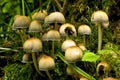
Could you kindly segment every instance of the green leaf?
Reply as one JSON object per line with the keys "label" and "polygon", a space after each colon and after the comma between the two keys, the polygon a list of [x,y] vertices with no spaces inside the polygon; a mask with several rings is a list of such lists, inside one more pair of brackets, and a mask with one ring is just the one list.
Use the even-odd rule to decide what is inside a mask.
{"label": "green leaf", "polygon": [[86,51],[82,58],[82,61],[95,62],[100,58],[100,56],[95,54],[92,52]]}

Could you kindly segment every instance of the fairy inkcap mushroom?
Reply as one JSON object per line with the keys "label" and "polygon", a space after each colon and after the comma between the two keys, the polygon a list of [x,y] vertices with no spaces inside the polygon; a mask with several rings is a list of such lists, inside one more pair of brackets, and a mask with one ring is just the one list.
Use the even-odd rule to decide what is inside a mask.
{"label": "fairy inkcap mushroom", "polygon": [[79,43],[78,46],[80,49],[84,51],[85,50],[87,50],[83,43]]}
{"label": "fairy inkcap mushroom", "polygon": [[76,46],[76,45],[75,41],[68,39],[66,39],[62,44],[61,48],[63,52],[64,51],[69,47],[72,46]]}
{"label": "fairy inkcap mushroom", "polygon": [[47,33],[47,40],[50,41],[59,41],[60,39],[60,34],[57,30],[51,29],[53,30],[49,30]]}
{"label": "fairy inkcap mushroom", "polygon": [[79,75],[78,74],[78,73],[69,66],[68,65],[66,69],[67,75],[74,76],[74,77]]}
{"label": "fairy inkcap mushroom", "polygon": [[82,50],[78,47],[76,46],[72,46],[68,48],[65,50],[65,59],[69,62],[73,63],[80,60],[83,54]]}
{"label": "fairy inkcap mushroom", "polygon": [[64,23],[66,24],[61,25],[59,31],[61,35],[62,36],[66,36],[71,35],[76,36],[77,35],[76,31],[75,26],[69,23]]}
{"label": "fairy inkcap mushroom", "polygon": [[40,39],[36,38],[31,38],[27,40],[26,40],[23,45],[23,47],[24,51],[31,52],[41,52],[42,50],[42,43]]}
{"label": "fairy inkcap mushroom", "polygon": [[108,63],[105,61],[100,62],[97,66],[96,71],[97,69],[97,74],[103,76],[104,76],[108,75],[108,71],[109,67]]}
{"label": "fairy inkcap mushroom", "polygon": [[78,28],[78,34],[85,35],[90,35],[91,33],[91,28],[87,25],[80,25]]}
{"label": "fairy inkcap mushroom", "polygon": [[91,22],[97,25],[95,26],[98,26],[98,51],[101,50],[102,42],[102,33],[103,35],[102,31],[102,27],[105,28],[107,28],[109,25],[109,20],[108,16],[104,11],[100,10],[97,10],[99,11],[95,11],[92,15],[91,18]]}
{"label": "fairy inkcap mushroom", "polygon": [[88,80],[88,79],[83,77],[81,78],[79,79],[81,80]]}
{"label": "fairy inkcap mushroom", "polygon": [[14,24],[13,22],[12,28],[13,30],[20,29],[28,28],[30,23],[30,21],[28,17],[27,16],[17,15],[16,15],[14,19]]}
{"label": "fairy inkcap mushroom", "polygon": [[39,70],[44,71],[46,71],[54,68],[55,66],[55,62],[53,58],[47,55],[43,54],[39,57],[38,63],[39,69]]}
{"label": "fairy inkcap mushroom", "polygon": [[41,32],[42,30],[41,24],[38,22],[40,21],[34,20],[30,23],[29,30],[27,31],[32,32]]}
{"label": "fairy inkcap mushroom", "polygon": [[45,24],[50,24],[57,23],[61,23],[61,24],[65,23],[65,19],[64,15],[60,12],[53,12],[49,14],[45,19]]}
{"label": "fairy inkcap mushroom", "polygon": [[40,22],[44,22],[44,20],[47,15],[47,11],[45,10],[41,10],[43,11],[39,10],[41,11],[34,13],[33,17],[32,15],[33,20],[38,20]]}

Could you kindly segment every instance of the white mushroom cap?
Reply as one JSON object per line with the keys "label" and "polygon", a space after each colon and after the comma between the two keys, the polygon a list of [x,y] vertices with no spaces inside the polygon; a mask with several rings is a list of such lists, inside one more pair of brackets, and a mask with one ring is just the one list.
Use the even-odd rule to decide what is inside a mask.
{"label": "white mushroom cap", "polygon": [[107,77],[109,78],[104,78],[101,80],[118,80],[118,79],[111,77]]}
{"label": "white mushroom cap", "polygon": [[80,60],[83,54],[82,50],[78,47],[76,46],[72,46],[68,48],[67,48],[65,52],[65,58],[67,61],[72,63],[77,61]]}
{"label": "white mushroom cap", "polygon": [[99,11],[95,11],[92,15],[91,18],[91,22],[96,23],[94,24],[107,22],[109,21],[108,16],[104,11],[100,10],[97,10]]}
{"label": "white mushroom cap", "polygon": [[102,23],[102,27],[104,28],[108,28],[109,24],[109,21],[107,22]]}
{"label": "white mushroom cap", "polygon": [[48,15],[45,19],[45,24],[58,23],[62,23],[60,24],[65,23],[65,19],[64,15],[60,12],[52,12],[52,13]]}
{"label": "white mushroom cap", "polygon": [[38,66],[41,71],[44,71],[52,69],[55,67],[55,62],[53,58],[49,56],[42,54],[44,55],[41,55],[38,62]]}
{"label": "white mushroom cap", "polygon": [[41,52],[42,50],[42,43],[40,39],[36,38],[31,38],[27,40],[26,40],[23,45],[23,47],[24,51],[29,52]]}
{"label": "white mushroom cap", "polygon": [[14,19],[14,24],[13,22],[12,29],[14,30],[19,29],[28,28],[30,23],[30,21],[28,17],[27,16],[17,15],[16,15]]}
{"label": "white mushroom cap", "polygon": [[72,40],[68,39],[63,42],[61,47],[62,51],[65,51],[68,47],[72,46],[76,46],[76,43]]}
{"label": "white mushroom cap", "polygon": [[82,35],[86,34],[89,35],[91,34],[91,30],[89,26],[87,25],[80,25],[78,28],[78,33]]}
{"label": "white mushroom cap", "polygon": [[69,23],[64,23],[66,24],[61,25],[59,31],[61,36],[67,36],[68,35],[65,31],[65,29],[69,27],[70,29],[71,27],[71,29],[74,33],[73,32],[73,36],[77,36],[76,30],[74,25],[73,25]]}
{"label": "white mushroom cap", "polygon": [[85,44],[82,43],[78,44],[78,46],[81,50],[85,51],[83,50],[87,50],[87,48],[83,45]]}
{"label": "white mushroom cap", "polygon": [[67,75],[69,75],[74,76],[79,74],[69,66],[68,65],[66,69]]}
{"label": "white mushroom cap", "polygon": [[42,27],[40,23],[38,22],[40,21],[35,20],[31,22],[29,28],[29,30],[27,31],[32,32],[41,32],[42,31]]}

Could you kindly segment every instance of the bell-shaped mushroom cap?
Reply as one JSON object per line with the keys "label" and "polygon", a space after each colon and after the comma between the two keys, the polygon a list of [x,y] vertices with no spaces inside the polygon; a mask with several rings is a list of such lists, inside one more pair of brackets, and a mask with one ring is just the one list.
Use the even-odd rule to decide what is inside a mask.
{"label": "bell-shaped mushroom cap", "polygon": [[110,20],[108,20],[108,16],[104,11],[100,10],[97,11],[96,11],[92,14],[91,18],[91,22],[96,23],[94,24],[107,22]]}
{"label": "bell-shaped mushroom cap", "polygon": [[28,28],[30,23],[30,21],[28,17],[27,16],[17,15],[16,15],[14,19],[14,24],[13,22],[12,29],[14,30],[19,29]]}
{"label": "bell-shaped mushroom cap", "polygon": [[110,77],[106,78],[103,78],[103,80],[118,80],[118,79]]}
{"label": "bell-shaped mushroom cap", "polygon": [[78,28],[78,34],[85,35],[83,34],[90,35],[91,33],[91,28],[87,25],[80,25]]}
{"label": "bell-shaped mushroom cap", "polygon": [[61,48],[63,52],[64,51],[71,46],[76,46],[76,44],[73,40],[67,39],[62,43],[62,44]]}
{"label": "bell-shaped mushroom cap", "polygon": [[98,64],[96,70],[97,68],[97,72],[99,75],[99,71],[102,71],[100,70],[104,71],[105,74],[108,70],[109,68],[109,67],[108,63],[105,61],[103,61]]}
{"label": "bell-shaped mushroom cap", "polygon": [[61,24],[65,23],[65,19],[64,15],[60,12],[52,12],[52,13],[48,15],[45,19],[45,24],[57,23],[61,23]]}
{"label": "bell-shaped mushroom cap", "polygon": [[29,28],[29,30],[27,31],[32,32],[41,32],[42,30],[41,23],[40,25],[39,21],[35,20],[31,22]]}
{"label": "bell-shaped mushroom cap", "polygon": [[43,11],[39,10],[41,11],[34,13],[34,15],[32,17],[33,20],[38,20],[39,22],[43,22],[45,18],[47,15],[47,11],[45,10],[41,10]]}
{"label": "bell-shaped mushroom cap", "polygon": [[[76,36],[77,36],[76,30],[74,25],[73,25],[69,23],[64,23],[66,24],[61,25],[59,31],[61,36],[66,36],[70,34],[66,32],[69,32],[70,30],[71,35]],[[66,31],[67,28],[68,31]]]}
{"label": "bell-shaped mushroom cap", "polygon": [[22,63],[27,63],[31,61],[32,61],[31,55],[28,53],[27,53],[23,55],[22,59]]}
{"label": "bell-shaped mushroom cap", "polygon": [[44,55],[41,55],[38,61],[38,64],[39,70],[44,71],[52,69],[55,67],[55,62],[53,58],[49,56],[42,54]]}
{"label": "bell-shaped mushroom cap", "polygon": [[26,40],[23,45],[23,47],[24,51],[29,52],[41,52],[42,50],[42,43],[40,39],[36,38],[31,38],[27,40]]}
{"label": "bell-shaped mushroom cap", "polygon": [[65,59],[69,62],[73,63],[81,59],[81,58],[83,54],[82,50],[78,47],[76,46],[72,46],[68,48],[67,48],[65,52]]}
{"label": "bell-shaped mushroom cap", "polygon": [[60,33],[56,30],[49,30],[47,33],[47,40],[50,41],[59,41],[60,39]]}

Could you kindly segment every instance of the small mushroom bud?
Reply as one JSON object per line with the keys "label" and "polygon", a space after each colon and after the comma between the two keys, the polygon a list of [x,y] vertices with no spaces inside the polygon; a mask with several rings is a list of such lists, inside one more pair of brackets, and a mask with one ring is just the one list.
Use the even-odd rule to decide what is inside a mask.
{"label": "small mushroom bud", "polygon": [[88,80],[88,79],[83,77],[81,78],[79,79],[81,80]]}
{"label": "small mushroom bud", "polygon": [[53,58],[44,54],[40,56],[38,62],[39,67],[38,65],[39,69],[39,70],[44,71],[46,71],[54,68],[55,66],[55,62]]}
{"label": "small mushroom bud", "polygon": [[65,59],[69,62],[73,63],[81,59],[81,58],[83,54],[82,50],[78,47],[76,46],[72,46],[68,48],[65,50]]}
{"label": "small mushroom bud", "polygon": [[29,63],[27,62],[32,61],[32,58],[30,54],[28,53],[27,53],[23,55],[22,59],[22,63]]}
{"label": "small mushroom bud", "polygon": [[67,75],[74,76],[74,77],[79,75],[78,74],[78,73],[69,66],[68,65],[66,69]]}

